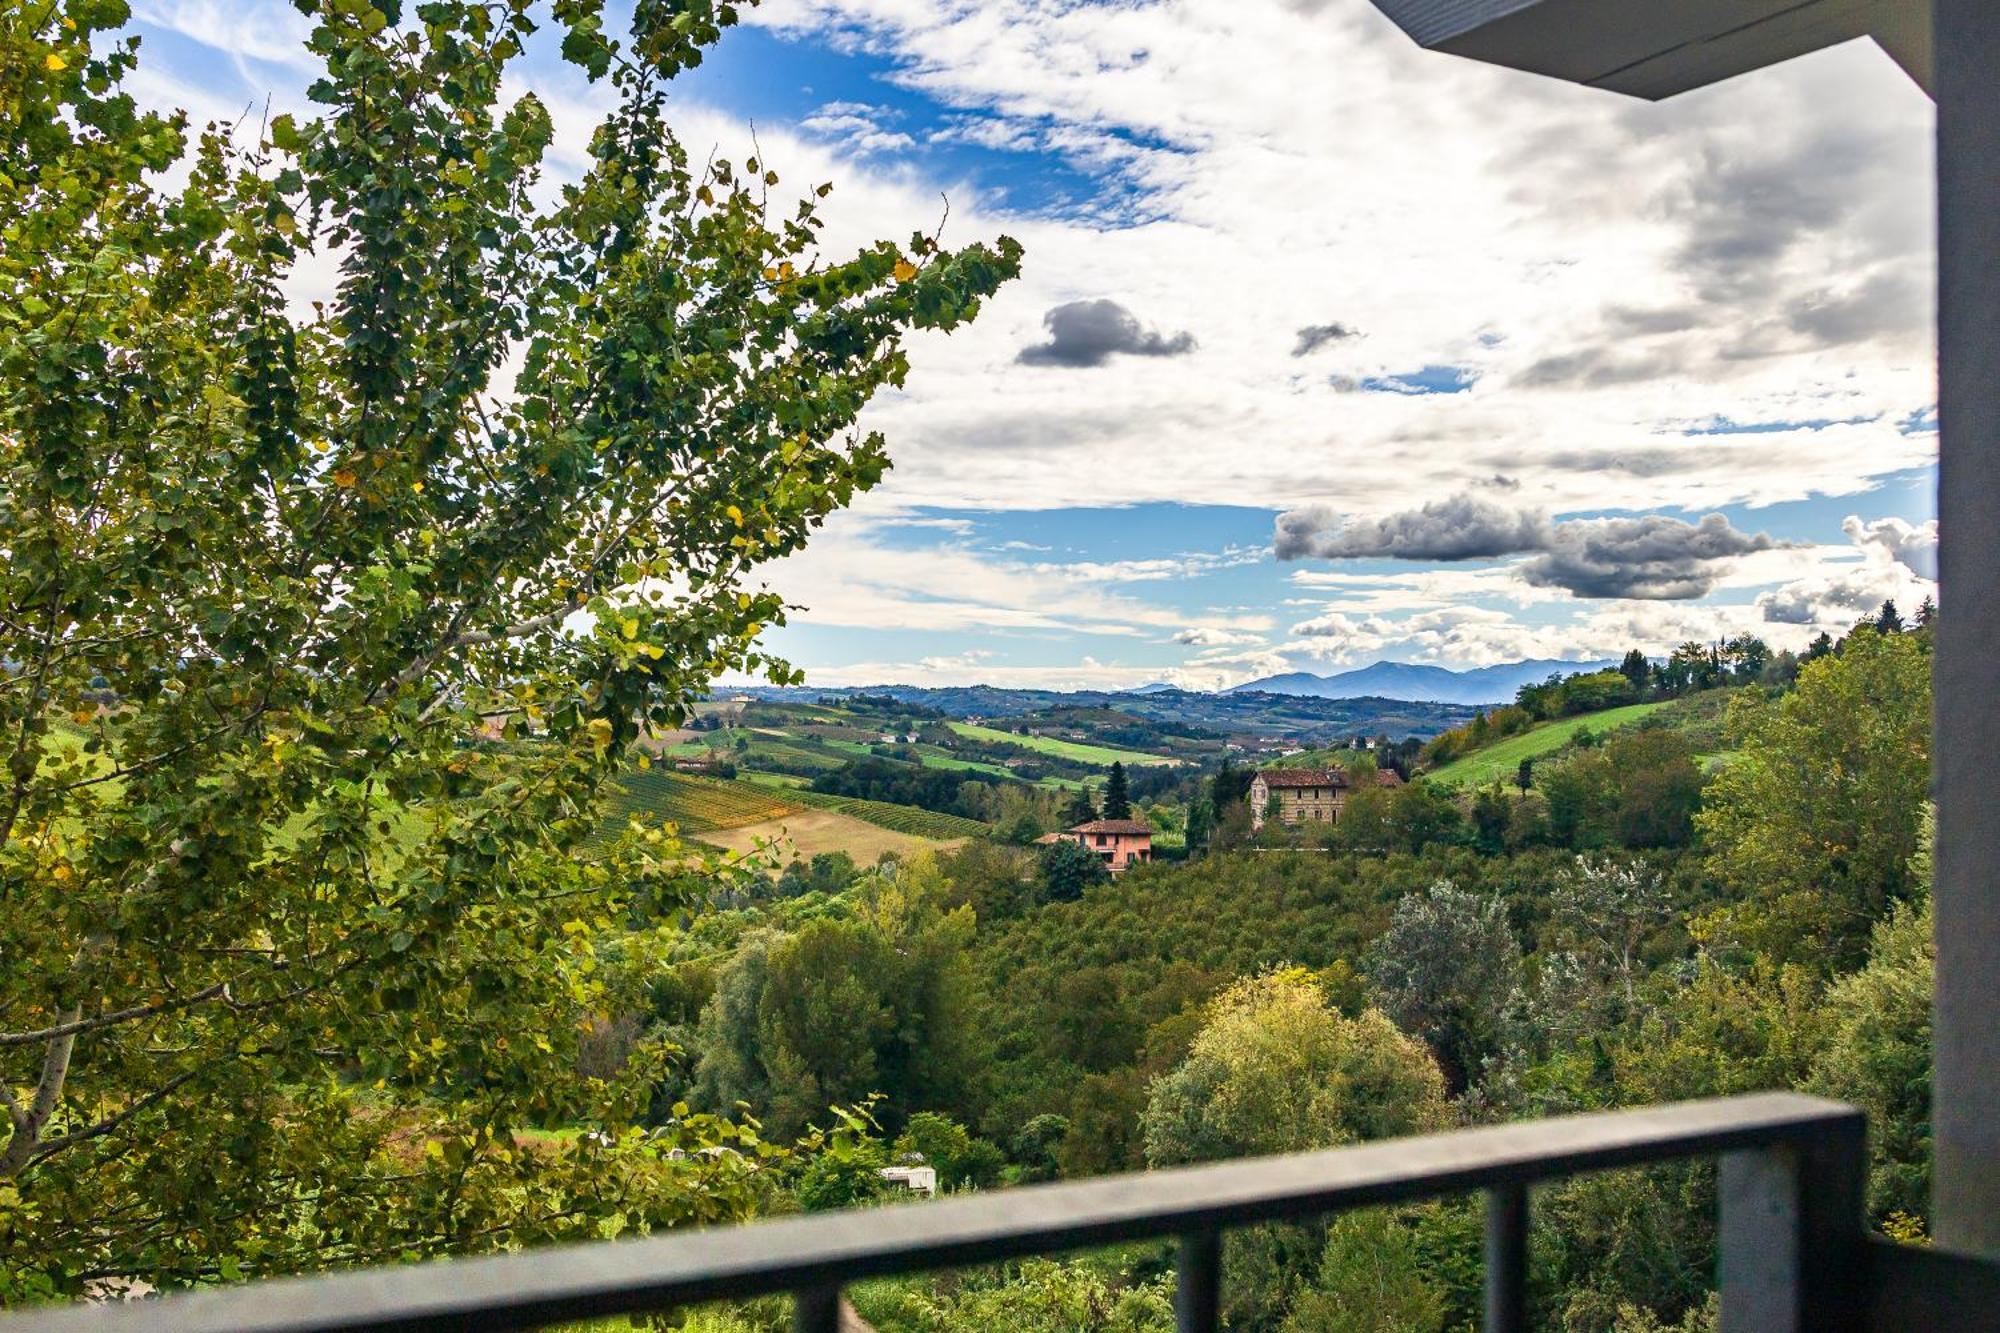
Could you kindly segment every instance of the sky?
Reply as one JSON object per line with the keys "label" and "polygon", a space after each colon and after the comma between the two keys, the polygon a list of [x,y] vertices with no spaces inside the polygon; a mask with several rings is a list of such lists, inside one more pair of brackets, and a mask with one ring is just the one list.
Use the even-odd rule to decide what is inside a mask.
{"label": "sky", "polygon": [[[828,255],[940,226],[947,245],[1011,234],[1026,247],[1023,273],[966,329],[914,338],[907,388],[878,397],[863,421],[888,437],[888,479],[765,577],[795,608],[767,642],[820,685],[985,683],[1040,688],[1222,687],[1285,671],[1333,672],[1384,659],[1466,668],[1533,657],[1585,660],[1750,632],[1792,649],[1895,598],[1906,613],[1935,588],[1935,438],[1931,103],[1871,42],[1851,43],[1656,105],[1418,51],[1365,0],[767,0],[676,86],[673,123],[692,153],[759,154],[801,192],[830,180]],[[139,99],[207,120],[309,108],[305,25],[286,0],[134,0]],[[556,119],[551,179],[575,173],[606,94],[540,45],[517,65],[510,87],[540,95]]]}

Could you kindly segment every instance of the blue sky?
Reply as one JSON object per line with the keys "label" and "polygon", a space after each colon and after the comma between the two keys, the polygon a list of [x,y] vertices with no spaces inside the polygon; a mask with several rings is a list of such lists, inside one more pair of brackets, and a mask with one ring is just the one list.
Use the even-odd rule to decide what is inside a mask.
{"label": "blue sky", "polygon": [[[1929,105],[1877,50],[1857,42],[1656,107],[1416,52],[1362,0],[989,0],[769,0],[676,87],[677,127],[692,151],[748,152],[752,133],[790,185],[834,181],[829,251],[936,226],[949,200],[946,243],[1008,232],[1027,246],[1026,272],[968,332],[916,340],[910,384],[869,409],[896,465],[884,485],[768,577],[798,608],[771,641],[820,683],[1227,684],[1282,670],[1334,670],[1381,658],[1469,666],[1529,656],[1586,658],[1747,631],[1793,647],[1891,596],[1912,602],[1929,592],[1934,547]],[[290,5],[271,0],[136,0],[144,99],[232,120],[249,108],[299,109],[311,70]],[[540,48],[514,71],[556,114],[555,172],[574,161],[605,96]]]}

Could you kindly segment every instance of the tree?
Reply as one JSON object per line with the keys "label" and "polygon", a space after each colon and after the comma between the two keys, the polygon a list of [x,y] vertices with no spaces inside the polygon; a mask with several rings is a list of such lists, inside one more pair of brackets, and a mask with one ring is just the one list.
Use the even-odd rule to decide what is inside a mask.
{"label": "tree", "polygon": [[1211,803],[1205,796],[1198,795],[1190,802],[1187,818],[1185,844],[1190,855],[1198,855],[1207,849],[1212,833],[1214,821],[1214,812]]}
{"label": "tree", "polygon": [[1442,1125],[1445,1117],[1444,1082],[1430,1053],[1374,1010],[1349,1019],[1334,1009],[1306,974],[1290,969],[1241,980],[1213,1000],[1185,1061],[1153,1085],[1143,1120],[1147,1161],[1157,1166],[1322,1147],[1412,1133]]}
{"label": "tree", "polygon": [[1082,897],[1086,888],[1109,881],[1109,872],[1100,856],[1074,839],[1065,838],[1046,845],[1041,855],[1040,866],[1046,900],[1055,902],[1072,901]]}
{"label": "tree", "polygon": [[915,1158],[937,1170],[940,1189],[951,1189],[963,1186],[987,1187],[998,1183],[999,1169],[1004,1160],[995,1145],[970,1135],[962,1125],[945,1115],[926,1111],[911,1116],[892,1150],[898,1160]]}
{"label": "tree", "polygon": [[1079,786],[1072,794],[1062,817],[1065,825],[1070,827],[1095,820],[1099,817],[1097,809],[1090,791],[1087,787]]}
{"label": "tree", "polygon": [[1626,677],[1636,695],[1644,692],[1651,683],[1652,669],[1650,660],[1642,650],[1635,648],[1628,651],[1618,669]]}
{"label": "tree", "polygon": [[1932,1004],[1934,996],[1935,934],[1930,892],[1933,822],[1927,810],[1919,851],[1911,867],[1915,893],[1872,931],[1867,965],[1830,986],[1825,999],[1831,1030],[1813,1065],[1808,1090],[1850,1102],[1867,1111],[1871,1160],[1870,1207],[1875,1216],[1884,1220],[1898,1213],[1927,1223],[1931,1191]]}
{"label": "tree", "polygon": [[1883,634],[1901,634],[1906,627],[1900,613],[1893,599],[1884,601],[1875,619],[1874,624],[1877,631]]}
{"label": "tree", "polygon": [[1526,793],[1533,787],[1534,779],[1535,761],[1533,757],[1523,757],[1517,766],[1515,784],[1520,792]]}
{"label": "tree", "polygon": [[1647,939],[1673,917],[1673,903],[1661,876],[1646,866],[1580,856],[1558,883],[1551,901],[1552,942],[1586,964],[1598,981],[1616,988],[1629,1012],[1636,1003],[1636,987],[1643,973],[1641,950]]}
{"label": "tree", "polygon": [[1445,790],[1421,779],[1396,789],[1388,799],[1386,816],[1392,841],[1402,849],[1415,854],[1427,846],[1461,841],[1466,820],[1455,801]]}
{"label": "tree", "polygon": [[1919,630],[1927,630],[1934,627],[1937,616],[1937,605],[1934,596],[1926,594],[1914,615],[1914,627]]}
{"label": "tree", "polygon": [[1759,906],[1745,921],[1779,960],[1794,958],[1822,967],[1850,967],[1858,963],[1872,925],[1911,891],[1910,859],[1915,852],[1929,779],[1931,704],[1929,648],[1923,637],[1859,629],[1849,636],[1839,654],[1805,662],[1794,690],[1773,701],[1751,693],[1731,701],[1727,732],[1740,757],[1710,779],[1696,823],[1704,838],[1708,873]]}
{"label": "tree", "polygon": [[1126,772],[1122,762],[1113,761],[1104,790],[1103,818],[1110,820],[1126,820],[1131,818],[1131,806],[1128,792]]}
{"label": "tree", "polygon": [[1834,644],[1830,634],[1822,630],[1811,642],[1802,660],[1807,662],[1819,660],[1832,654],[1834,650]]}
{"label": "tree", "polygon": [[[1430,1053],[1374,1009],[1350,1018],[1338,1012],[1305,972],[1286,970],[1241,980],[1214,999],[1183,1063],[1153,1083],[1142,1120],[1147,1161],[1160,1165],[1307,1149],[1413,1133],[1442,1126],[1448,1113],[1442,1076]],[[1325,1223],[1240,1230],[1227,1237],[1229,1327],[1272,1327],[1317,1265],[1329,1232]]]}
{"label": "tree", "polygon": [[[212,1278],[597,1234],[611,1213],[632,1225],[741,1216],[755,1190],[631,1145],[515,1151],[515,1129],[562,1118],[618,1129],[644,1108],[658,1048],[607,1084],[574,1073],[582,1022],[636,989],[649,937],[602,946],[617,925],[691,907],[705,886],[657,829],[586,851],[606,782],[627,770],[642,726],[676,726],[721,669],[793,677],[756,644],[784,607],[750,577],[882,476],[885,444],[855,424],[875,391],[905,381],[904,332],[957,327],[1019,266],[1012,241],[947,253],[922,236],[841,259],[819,253],[817,199],[769,199],[777,178],[758,160],[691,162],[665,124],[666,87],[736,15],[726,2],[639,3],[626,42],[602,31],[600,0],[564,0],[537,16],[610,106],[579,177],[557,193],[541,175],[555,126],[534,94],[502,94],[532,28],[527,4],[432,0],[397,24],[388,0],[307,0],[317,119],[275,118],[254,145],[138,111],[120,88],[136,59],[119,0],[10,6],[0,25],[7,110],[0,123],[0,657],[7,774],[0,795],[0,1080],[8,1098],[0,1181],[20,1199],[0,1237],[0,1270],[63,1292],[95,1274],[173,1285]],[[315,263],[338,264],[339,290],[310,315],[288,307],[289,278]]]}
{"label": "tree", "polygon": [[1509,1014],[1519,995],[1520,949],[1506,920],[1505,907],[1497,897],[1482,899],[1442,880],[1423,894],[1408,894],[1398,903],[1389,928],[1370,949],[1367,970],[1370,1000],[1401,1029],[1425,1041],[1436,1055],[1452,1092],[1463,1091],[1479,1073],[1485,1059],[1502,1049]]}
{"label": "tree", "polygon": [[823,917],[807,921],[790,935],[764,933],[745,943],[717,978],[715,996],[703,1012],[696,1034],[696,1079],[692,1100],[718,1113],[746,1101],[770,1131],[781,1137],[799,1133],[831,1104],[856,1104],[880,1094],[879,1115],[891,1128],[917,1108],[951,1107],[963,1094],[969,1067],[965,1015],[970,979],[964,952],[974,930],[971,909],[949,905],[950,888],[933,858],[925,854],[863,880],[848,894],[849,919]]}
{"label": "tree", "polygon": [[1060,1170],[1060,1150],[1069,1131],[1069,1122],[1066,1117],[1050,1113],[1044,1113],[1035,1116],[1022,1125],[1010,1140],[1008,1146],[1010,1156],[1018,1166],[1021,1181],[1031,1183],[1055,1179]]}

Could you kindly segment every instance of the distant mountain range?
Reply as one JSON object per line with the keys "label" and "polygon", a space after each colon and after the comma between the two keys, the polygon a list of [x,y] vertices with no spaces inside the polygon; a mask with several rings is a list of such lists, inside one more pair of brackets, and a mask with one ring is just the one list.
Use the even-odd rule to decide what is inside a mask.
{"label": "distant mountain range", "polygon": [[1375,698],[1475,705],[1486,705],[1512,701],[1521,686],[1542,681],[1553,675],[1602,670],[1619,666],[1615,660],[1577,662],[1549,659],[1537,659],[1460,671],[1434,666],[1379,661],[1366,667],[1322,676],[1300,671],[1258,679],[1232,688],[1228,693],[1261,693],[1308,696],[1329,699]]}

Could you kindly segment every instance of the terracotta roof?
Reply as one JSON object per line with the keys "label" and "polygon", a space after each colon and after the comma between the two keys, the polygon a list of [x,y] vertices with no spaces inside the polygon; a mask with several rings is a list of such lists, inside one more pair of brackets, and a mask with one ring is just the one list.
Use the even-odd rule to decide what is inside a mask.
{"label": "terracotta roof", "polygon": [[1259,771],[1257,776],[1262,778],[1268,787],[1279,788],[1329,787],[1344,787],[1349,785],[1345,771],[1318,769],[1268,769]]}
{"label": "terracotta roof", "polygon": [[1401,775],[1393,769],[1381,769],[1377,775],[1377,785],[1384,787],[1398,787],[1404,785]]}
{"label": "terracotta roof", "polygon": [[1100,819],[1079,824],[1067,830],[1072,833],[1101,834],[1140,835],[1150,836],[1153,831],[1149,824],[1141,821]]}

